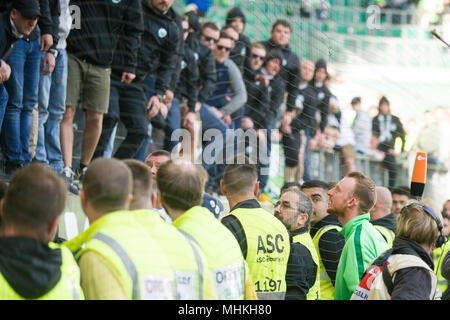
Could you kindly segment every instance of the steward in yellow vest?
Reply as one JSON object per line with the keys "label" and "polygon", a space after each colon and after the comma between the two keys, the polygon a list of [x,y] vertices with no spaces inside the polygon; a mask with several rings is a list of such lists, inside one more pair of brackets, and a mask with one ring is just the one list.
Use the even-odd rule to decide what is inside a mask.
{"label": "steward in yellow vest", "polygon": [[152,210],[152,174],[150,168],[142,162],[132,159],[128,159],[123,161],[131,170],[133,177],[133,199],[130,205],[131,215],[144,226],[157,243],[159,244],[166,254],[175,272],[178,298],[182,300],[193,300],[216,299],[215,289],[212,284],[212,280],[206,256],[201,249],[195,242],[190,240],[173,226],[165,222],[158,213]]}
{"label": "steward in yellow vest", "polygon": [[160,201],[172,219],[172,224],[189,239],[200,247],[206,256],[218,300],[230,300],[255,299],[255,294],[248,271],[248,267],[243,257],[238,244],[233,236],[211,213],[208,209],[201,207],[203,192],[207,176],[206,172],[202,167],[183,160],[171,160],[160,166],[157,175],[157,182]]}
{"label": "steward in yellow vest", "polygon": [[301,185],[301,191],[308,195],[312,203],[314,211],[310,222],[311,226],[310,231],[311,236],[318,255],[319,263],[320,295],[320,300],[334,300],[334,285],[336,276],[336,272],[339,262],[342,250],[345,243],[345,239],[339,232],[342,228],[336,216],[327,213],[329,185],[325,182],[320,180],[309,180]]}
{"label": "steward in yellow vest", "polygon": [[388,188],[382,187],[376,187],[377,199],[375,204],[370,211],[371,220],[370,221],[381,234],[388,244],[389,248],[392,248],[395,235],[397,228],[397,222],[395,214],[390,212],[392,207],[392,197],[391,193]]}
{"label": "steward in yellow vest", "polygon": [[2,220],[0,234],[0,300],[21,300],[26,299],[49,300],[79,300],[84,298],[80,285],[80,270],[71,252],[58,244],[51,242],[55,237],[57,227],[60,216],[64,209],[67,189],[66,182],[51,169],[39,164],[33,164],[17,171],[13,177],[7,190],[2,208]]}
{"label": "steward in yellow vest", "polygon": [[222,192],[227,198],[231,209],[229,214],[222,219],[222,223],[232,232],[239,244],[243,255],[247,261],[257,294],[259,299],[284,300],[286,293],[286,273],[290,250],[289,233],[282,223],[270,213],[262,208],[255,198],[258,193],[257,171],[254,165],[242,164],[229,165],[225,168],[224,179],[221,183]]}
{"label": "steward in yellow vest", "polygon": [[289,187],[282,191],[281,195],[275,206],[275,216],[285,225],[291,236],[291,253],[287,269],[287,276],[286,276],[288,287],[286,299],[297,299],[318,300],[320,296],[319,265],[318,256],[309,232],[310,217],[312,216],[313,210],[312,203],[307,195],[295,187]]}
{"label": "steward in yellow vest", "polygon": [[130,169],[122,162],[116,159],[97,158],[89,166],[84,175],[80,198],[83,209],[89,220],[90,226],[87,230],[75,238],[64,244],[75,253],[81,269],[82,287],[87,299],[168,300],[177,298],[175,275],[169,260],[163,250],[153,238],[150,233],[147,224],[127,210],[131,199],[132,177]]}

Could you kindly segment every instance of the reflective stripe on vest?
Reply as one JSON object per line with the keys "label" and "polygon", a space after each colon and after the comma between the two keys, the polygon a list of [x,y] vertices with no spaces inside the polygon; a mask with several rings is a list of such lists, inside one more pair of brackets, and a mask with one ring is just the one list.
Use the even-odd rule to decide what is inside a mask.
{"label": "reflective stripe on vest", "polygon": [[334,300],[334,287],[329,276],[327,272],[321,256],[320,257],[319,242],[322,235],[331,230],[336,230],[339,232],[342,228],[336,225],[326,225],[320,229],[315,235],[313,239],[314,246],[315,246],[319,261],[319,268],[320,290],[320,295],[319,300]]}
{"label": "reflective stripe on vest", "polygon": [[202,260],[200,256],[200,254],[197,249],[192,243],[193,242],[199,245],[197,241],[190,235],[184,231],[180,229],[178,230],[187,238],[188,242],[192,249],[198,266],[198,276],[199,300],[203,300],[203,267]]}
{"label": "reflective stripe on vest", "polygon": [[214,217],[208,209],[199,206],[195,206],[173,221],[172,225],[175,226],[178,230],[182,230],[194,238],[207,259],[208,269],[208,273],[203,279],[212,279],[213,285],[218,300],[242,300],[245,296],[245,263],[239,245],[231,232],[218,220]]}
{"label": "reflective stripe on vest", "polygon": [[317,267],[316,276],[313,286],[309,290],[307,296],[307,300],[316,300],[320,299],[320,290],[319,261],[318,254],[310,235],[309,232],[306,232],[301,234],[294,236],[292,241],[295,243],[299,243],[307,248],[310,253],[313,260]]}
{"label": "reflective stripe on vest", "polygon": [[234,216],[240,221],[245,233],[248,248],[246,260],[255,286],[255,290],[259,299],[284,299],[286,291],[286,272],[290,251],[289,235],[285,226],[274,216],[262,208],[254,208],[250,209],[242,208],[238,208],[229,213]]}
{"label": "reflective stripe on vest", "polygon": [[391,247],[392,249],[394,239],[395,237],[395,233],[391,230],[385,227],[378,225],[374,225],[374,226],[381,234],[386,241],[390,249]]}
{"label": "reflective stripe on vest", "polygon": [[132,300],[140,300],[140,289],[138,275],[137,270],[135,265],[128,255],[118,242],[112,238],[102,233],[98,233],[93,236],[93,238],[103,242],[109,246],[118,256],[121,260],[125,267],[129,275],[132,280],[133,285],[132,294]]}

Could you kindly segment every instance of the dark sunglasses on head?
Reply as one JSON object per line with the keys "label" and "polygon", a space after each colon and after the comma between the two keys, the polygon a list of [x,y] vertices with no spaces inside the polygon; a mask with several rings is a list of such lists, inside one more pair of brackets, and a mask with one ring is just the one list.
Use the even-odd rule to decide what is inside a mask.
{"label": "dark sunglasses on head", "polygon": [[255,59],[259,59],[264,60],[265,58],[266,57],[255,54],[251,54],[251,57]]}
{"label": "dark sunglasses on head", "polygon": [[220,50],[224,50],[225,49],[228,53],[231,49],[232,48],[221,46],[222,45],[217,45],[217,49]]}
{"label": "dark sunglasses on head", "polygon": [[208,36],[204,36],[204,37],[207,42],[211,42],[209,41],[213,40],[215,44],[216,43],[218,42],[218,39],[214,39],[214,38]]}

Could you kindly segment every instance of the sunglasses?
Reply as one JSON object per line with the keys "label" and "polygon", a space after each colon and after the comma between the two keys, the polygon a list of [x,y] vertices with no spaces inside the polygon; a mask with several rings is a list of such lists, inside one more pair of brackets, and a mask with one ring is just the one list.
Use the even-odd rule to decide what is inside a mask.
{"label": "sunglasses", "polygon": [[208,36],[204,36],[205,40],[208,42],[212,41],[213,39],[214,43],[216,43],[218,42],[218,39],[214,39],[214,38]]}
{"label": "sunglasses", "polygon": [[224,50],[225,49],[228,53],[231,49],[232,48],[221,46],[222,45],[217,45],[217,49],[220,50]]}
{"label": "sunglasses", "polygon": [[266,57],[255,54],[251,54],[251,58],[255,59],[259,59],[264,60],[265,58]]}

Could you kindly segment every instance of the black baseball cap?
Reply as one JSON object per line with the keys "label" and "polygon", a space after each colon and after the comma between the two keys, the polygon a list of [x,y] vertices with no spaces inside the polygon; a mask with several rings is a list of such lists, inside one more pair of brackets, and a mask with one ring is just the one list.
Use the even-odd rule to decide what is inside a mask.
{"label": "black baseball cap", "polygon": [[12,8],[14,8],[20,12],[23,17],[30,19],[37,16],[41,17],[40,6],[38,0],[13,0]]}

